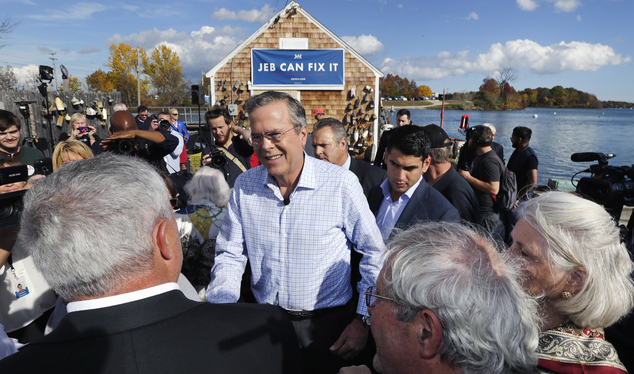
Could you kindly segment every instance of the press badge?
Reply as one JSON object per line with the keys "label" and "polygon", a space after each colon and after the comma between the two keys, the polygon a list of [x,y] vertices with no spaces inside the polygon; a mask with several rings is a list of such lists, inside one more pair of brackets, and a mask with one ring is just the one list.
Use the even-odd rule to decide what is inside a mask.
{"label": "press badge", "polygon": [[14,275],[12,278],[12,290],[16,296],[16,300],[26,296],[30,293],[28,286],[28,285],[24,276],[18,277]]}

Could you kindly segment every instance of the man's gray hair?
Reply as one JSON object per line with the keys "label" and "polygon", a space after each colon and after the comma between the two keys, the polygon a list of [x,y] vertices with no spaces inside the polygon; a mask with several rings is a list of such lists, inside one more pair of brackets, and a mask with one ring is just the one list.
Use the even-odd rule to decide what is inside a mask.
{"label": "man's gray hair", "polygon": [[405,322],[410,321],[421,309],[428,309],[434,312],[442,323],[443,333],[442,359],[455,369],[460,369],[462,373],[532,373],[537,361],[536,351],[538,341],[537,302],[525,293],[520,284],[518,267],[505,255],[499,253],[492,243],[468,227],[457,223],[434,222],[417,225],[396,235],[387,245],[388,249],[384,266],[386,291],[387,296],[396,300],[398,318]]}
{"label": "man's gray hair", "polygon": [[491,129],[492,132],[495,137],[496,131],[496,129],[494,125],[490,123],[484,123],[483,126],[488,128]]}
{"label": "man's gray hair", "polygon": [[116,155],[106,152],[95,158],[69,163],[35,185],[24,195],[24,209],[21,217],[21,227],[16,245],[26,249],[33,259],[37,268],[55,291],[67,301],[107,296],[137,279],[152,274],[154,261],[153,231],[156,224],[162,220],[169,221],[173,215],[164,181],[152,166],[140,159]]}
{"label": "man's gray hair", "polygon": [[585,284],[570,300],[560,300],[553,306],[580,327],[589,328],[607,327],[616,322],[634,307],[634,286],[630,275],[634,269],[633,264],[624,245],[620,242],[619,229],[604,208],[593,202],[568,193],[560,192],[547,192],[522,204],[518,212],[518,217],[526,220],[548,243],[546,250],[550,266],[569,271],[578,266],[585,266],[587,273]]}
{"label": "man's gray hair", "polygon": [[206,166],[203,166],[196,172],[192,178],[183,188],[189,197],[188,204],[193,205],[202,203],[203,200],[211,201],[216,207],[224,207],[228,203],[231,190],[224,177],[223,173],[217,169]]}
{"label": "man's gray hair", "polygon": [[275,91],[268,91],[252,97],[247,100],[244,106],[244,110],[248,113],[250,118],[253,111],[277,101],[281,101],[286,103],[289,113],[291,121],[293,124],[297,133],[301,131],[302,127],[306,126],[306,115],[305,110],[301,103],[287,93]]}
{"label": "man's gray hair", "polygon": [[431,156],[436,163],[442,163],[451,162],[453,155],[453,143],[448,143],[447,146],[442,147],[438,148],[431,148],[430,153]]}
{"label": "man's gray hair", "polygon": [[338,120],[334,118],[323,118],[315,123],[313,126],[313,133],[325,127],[330,127],[332,131],[334,140],[338,142],[342,139],[346,139],[346,148],[348,144],[347,132],[343,124]]}

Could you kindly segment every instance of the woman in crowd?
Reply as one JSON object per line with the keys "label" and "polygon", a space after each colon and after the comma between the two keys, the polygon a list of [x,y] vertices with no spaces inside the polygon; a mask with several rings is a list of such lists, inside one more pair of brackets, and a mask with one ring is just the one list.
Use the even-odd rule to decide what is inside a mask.
{"label": "woman in crowd", "polygon": [[75,140],[70,140],[71,139],[58,143],[54,150],[52,159],[53,165],[53,170],[55,171],[65,164],[72,161],[76,161],[93,158],[93,152],[87,145],[82,142]]}
{"label": "woman in crowd", "polygon": [[525,275],[524,286],[528,292],[537,297],[541,305],[541,330],[538,351],[540,369],[555,373],[626,373],[626,369],[620,362],[614,346],[605,340],[604,328],[613,324],[630,311],[634,305],[634,286],[630,275],[634,267],[625,247],[620,241],[619,230],[610,216],[600,205],[570,194],[561,192],[548,192],[523,204],[518,211],[519,220],[512,233],[513,243],[509,251],[520,259]]}
{"label": "woman in crowd", "polygon": [[182,273],[187,277],[197,290],[202,290],[204,296],[204,289],[209,283],[210,270],[212,266],[215,252],[215,239],[219,232],[226,212],[225,208],[229,199],[230,189],[221,171],[210,167],[201,167],[184,187],[188,197],[188,206],[176,212],[175,216],[179,228],[184,256]]}
{"label": "woman in crowd", "polygon": [[58,141],[73,140],[78,140],[84,142],[88,147],[92,146],[95,142],[99,143],[100,139],[96,134],[96,130],[93,126],[88,126],[86,118],[82,113],[74,113],[71,117],[69,125],[68,132],[61,133]]}

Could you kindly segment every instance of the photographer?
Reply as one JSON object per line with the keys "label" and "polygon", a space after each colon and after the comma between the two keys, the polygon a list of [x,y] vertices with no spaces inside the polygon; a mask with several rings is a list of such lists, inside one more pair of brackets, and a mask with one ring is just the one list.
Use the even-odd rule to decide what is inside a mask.
{"label": "photographer", "polygon": [[69,140],[77,140],[82,142],[91,148],[96,142],[97,144],[101,141],[96,133],[96,129],[92,126],[87,125],[86,117],[81,113],[74,113],[71,117],[68,132],[61,133],[58,140],[59,142]]}
{"label": "photographer", "polygon": [[105,151],[111,151],[117,153],[137,156],[145,160],[160,170],[168,172],[163,158],[172,152],[177,148],[179,143],[178,138],[172,135],[167,131],[159,129],[155,131],[150,131],[138,130],[135,118],[128,111],[117,111],[112,114],[110,131],[111,136],[101,142],[101,148]]}
{"label": "photographer", "polygon": [[[211,166],[212,161],[215,157],[211,154],[214,148],[223,153],[227,160],[226,164],[221,169],[225,174],[228,184],[232,188],[238,176],[250,168],[250,157],[254,153],[253,148],[247,140],[250,136],[250,131],[240,127],[233,125],[231,117],[225,108],[216,107],[205,113],[205,121],[210,128],[215,140],[215,146],[207,147],[203,151],[202,166]],[[234,132],[239,135],[232,136]]]}
{"label": "photographer", "polygon": [[180,156],[184,149],[184,140],[182,135],[177,131],[176,131],[171,123],[171,115],[167,112],[160,112],[158,115],[158,129],[165,131],[167,131],[178,139],[178,144],[176,148],[171,152],[164,157],[164,159],[168,173],[169,175],[176,173],[180,171]]}
{"label": "photographer", "polygon": [[7,160],[14,160],[18,162],[29,166],[29,175],[34,174],[34,161],[45,157],[40,150],[33,148],[20,146],[21,134],[21,123],[17,116],[11,112],[0,109],[0,159]]}

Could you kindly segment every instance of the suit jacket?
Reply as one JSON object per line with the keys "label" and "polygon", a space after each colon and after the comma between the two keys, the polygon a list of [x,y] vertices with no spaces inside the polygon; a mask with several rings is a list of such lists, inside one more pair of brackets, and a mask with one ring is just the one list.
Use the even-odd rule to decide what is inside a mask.
{"label": "suit jacket", "polygon": [[68,313],[52,333],[22,348],[19,352],[0,361],[0,372],[9,373],[207,373],[294,373],[299,371],[299,348],[290,319],[282,309],[268,305],[246,304],[212,304],[188,300],[180,291],[176,290],[141,300],[106,308]]}
{"label": "suit jacket", "polygon": [[350,167],[350,171],[354,173],[357,177],[363,189],[366,198],[368,198],[370,191],[372,187],[383,182],[387,177],[386,171],[380,168],[365,162],[357,160],[351,157]]}
{"label": "suit jacket", "polygon": [[[460,217],[458,211],[452,205],[441,193],[434,189],[423,179],[414,192],[411,198],[403,210],[394,228],[402,229],[406,229],[418,222],[439,221],[460,222]],[[375,216],[377,215],[382,202],[384,198],[381,186],[377,185],[372,188],[368,199],[370,208]]]}
{"label": "suit jacket", "polygon": [[391,136],[393,129],[384,131],[380,138],[378,146],[377,151],[373,165],[386,169],[384,162],[384,153],[387,146],[388,141]]}

